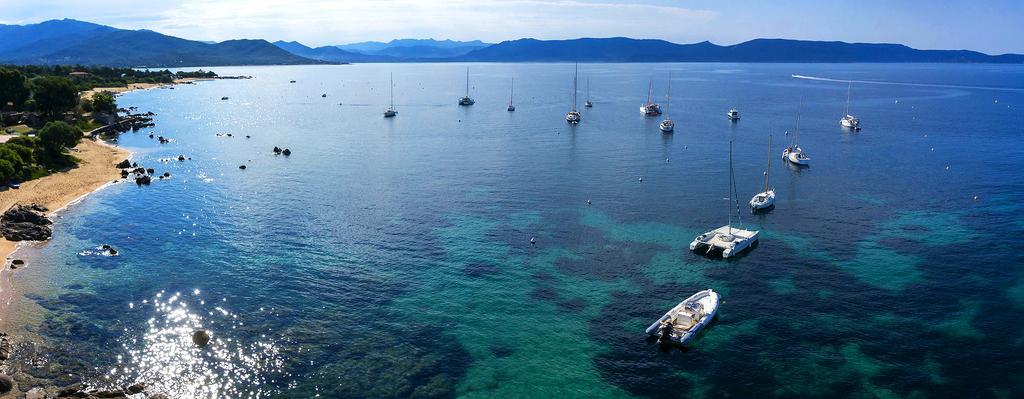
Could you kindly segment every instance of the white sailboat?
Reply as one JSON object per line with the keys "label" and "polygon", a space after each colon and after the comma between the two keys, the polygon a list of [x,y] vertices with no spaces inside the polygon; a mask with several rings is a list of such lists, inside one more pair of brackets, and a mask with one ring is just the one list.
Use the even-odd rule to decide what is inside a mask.
{"label": "white sailboat", "polygon": [[690,244],[690,250],[695,251],[699,249],[706,250],[706,255],[719,249],[723,258],[734,256],[746,250],[759,239],[759,231],[736,228],[732,227],[732,218],[734,211],[739,219],[738,198],[736,197],[735,182],[732,163],[732,141],[730,141],[729,172],[728,224],[697,236]]}
{"label": "white sailboat", "polygon": [[389,118],[397,116],[397,111],[394,109],[393,92],[394,85],[393,80],[393,74],[392,72],[390,82],[390,104],[388,108],[383,113],[385,118]]}
{"label": "white sailboat", "polygon": [[507,111],[512,112],[516,110],[515,106],[513,105],[514,87],[514,77],[511,82],[510,89],[510,98],[509,103],[507,109]]}
{"label": "white sailboat", "polygon": [[590,108],[594,106],[590,98],[590,80],[588,76],[587,81],[587,98],[584,105],[586,108]]}
{"label": "white sailboat", "polygon": [[665,119],[661,121],[659,125],[659,129],[664,133],[673,133],[675,124],[669,117],[670,106],[671,88],[671,71],[669,74],[668,89],[666,98]]}
{"label": "white sailboat", "polygon": [[576,107],[577,101],[577,91],[578,73],[578,63],[576,69],[574,73],[573,85],[572,90],[572,106],[570,111],[566,114],[565,118],[567,122],[574,125],[579,123],[581,120],[581,114],[577,111]]}
{"label": "white sailboat", "polygon": [[795,137],[793,144],[785,148],[782,155],[784,160],[796,165],[809,165],[810,159],[799,145],[799,135],[800,115],[803,100],[801,96],[800,105],[798,110],[796,122]]}
{"label": "white sailboat", "polygon": [[647,99],[645,103],[640,106],[640,112],[647,116],[657,116],[661,114],[661,110],[660,105],[652,101],[653,89],[653,78],[649,82],[649,87]]}
{"label": "white sailboat", "polygon": [[470,86],[469,83],[469,69],[467,66],[466,75],[466,92],[465,96],[461,97],[458,102],[458,105],[463,106],[472,106],[475,102],[469,95]]}
{"label": "white sailboat", "polygon": [[770,178],[771,160],[771,149],[772,137],[769,133],[768,148],[768,165],[764,173],[764,184],[763,191],[755,195],[750,201],[750,206],[753,211],[764,210],[770,208],[774,205],[776,195],[774,190],[770,185],[769,176]]}
{"label": "white sailboat", "polygon": [[740,119],[740,115],[738,110],[734,108],[730,109],[727,113],[727,118],[731,121],[736,121]]}
{"label": "white sailboat", "polygon": [[662,344],[675,343],[683,346],[690,341],[705,327],[713,320],[717,312],[720,302],[720,295],[711,289],[707,289],[696,293],[675,306],[645,330],[648,335],[658,337],[658,342]]}
{"label": "white sailboat", "polygon": [[850,81],[848,85],[848,92],[844,114],[840,121],[841,126],[855,131],[860,130],[859,119],[851,115],[849,111],[850,96],[852,88],[852,81]]}

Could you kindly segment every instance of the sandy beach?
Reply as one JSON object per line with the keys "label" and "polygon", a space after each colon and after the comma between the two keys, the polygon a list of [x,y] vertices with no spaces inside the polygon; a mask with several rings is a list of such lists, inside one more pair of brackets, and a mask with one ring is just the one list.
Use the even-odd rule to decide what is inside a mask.
{"label": "sandy beach", "polygon": [[[27,204],[36,203],[49,208],[51,212],[58,210],[108,183],[120,178],[120,171],[114,165],[130,156],[130,151],[99,142],[84,140],[72,150],[72,154],[80,160],[79,167],[63,172],[58,172],[42,178],[22,183],[20,189],[10,189],[0,192],[0,210],[5,210],[17,203]],[[16,249],[16,243],[0,238],[0,256],[7,260]]]}
{"label": "sandy beach", "polygon": [[212,78],[183,78],[179,79],[175,79],[172,84],[154,83],[133,83],[126,86],[112,87],[99,87],[78,93],[81,99],[90,99],[95,93],[104,92],[109,92],[115,94],[115,95],[137,90],[144,90],[180,84],[186,84],[199,81],[215,80]]}

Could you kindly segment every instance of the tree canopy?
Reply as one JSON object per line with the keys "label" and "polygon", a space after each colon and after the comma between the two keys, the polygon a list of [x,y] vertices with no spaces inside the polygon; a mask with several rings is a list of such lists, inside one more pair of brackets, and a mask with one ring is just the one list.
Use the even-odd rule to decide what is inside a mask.
{"label": "tree canopy", "polygon": [[61,121],[50,121],[43,128],[39,130],[38,137],[40,143],[48,155],[52,157],[57,157],[63,152],[65,148],[70,148],[75,146],[82,140],[82,131],[77,127],[73,126]]}
{"label": "tree canopy", "polygon": [[20,71],[3,68],[0,68],[0,108],[6,107],[9,102],[16,108],[21,108],[24,103],[29,97],[30,92],[27,86],[24,75]]}
{"label": "tree canopy", "polygon": [[78,105],[79,98],[77,89],[70,79],[59,77],[49,76],[36,79],[32,84],[33,98],[39,110],[54,118],[74,108]]}

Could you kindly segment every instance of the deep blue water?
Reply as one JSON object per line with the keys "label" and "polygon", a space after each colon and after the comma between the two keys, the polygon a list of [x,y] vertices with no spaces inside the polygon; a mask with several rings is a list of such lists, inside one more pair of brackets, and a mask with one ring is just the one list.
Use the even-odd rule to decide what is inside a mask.
{"label": "deep blue water", "polygon": [[[173,176],[146,188],[124,183],[104,189],[63,213],[51,242],[21,254],[31,265],[14,272],[13,329],[23,342],[16,353],[20,374],[65,383],[124,384],[140,380],[172,396],[373,397],[647,396],[652,397],[1024,397],[1024,217],[1024,113],[1024,67],[1000,65],[580,64],[581,83],[589,77],[594,108],[582,110],[583,123],[567,127],[572,64],[470,64],[474,107],[455,106],[464,89],[465,64],[369,65],[214,68],[221,75],[253,75],[252,80],[224,80],[125,94],[118,103],[157,113],[155,128],[122,135],[119,144],[136,152],[135,161]],[[726,223],[730,139],[741,203],[761,189],[769,131],[774,135],[771,176],[779,198],[770,214],[742,214],[743,225],[763,232],[759,246],[735,260],[709,259],[686,250],[695,235]],[[724,300],[715,323],[686,350],[662,351],[643,337],[643,329],[678,301],[705,287],[720,291]],[[674,78],[671,115],[677,124],[675,135],[664,135],[637,111],[651,79],[662,97],[669,70]],[[779,161],[803,97],[800,143],[814,164],[797,170]],[[853,134],[839,128],[847,87],[845,82],[799,78],[794,75],[854,81],[851,109],[865,128]],[[207,349],[192,348],[188,337],[198,325],[210,329],[216,341]],[[382,119],[392,71],[398,118]],[[116,258],[82,254],[104,243],[122,251]],[[506,112],[511,77],[516,81],[516,113]],[[743,113],[738,124],[724,118],[733,106]],[[293,150],[290,158],[271,154],[274,145]],[[146,136],[151,132],[174,140],[162,145]],[[182,153],[192,160],[159,162]]]}

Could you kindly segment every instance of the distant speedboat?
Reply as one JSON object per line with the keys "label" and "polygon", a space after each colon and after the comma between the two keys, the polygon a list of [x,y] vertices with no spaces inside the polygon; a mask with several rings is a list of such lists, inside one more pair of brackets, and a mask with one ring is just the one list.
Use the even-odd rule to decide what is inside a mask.
{"label": "distant speedboat", "polygon": [[740,115],[737,109],[730,109],[727,113],[727,118],[732,121],[735,121],[740,119]]}
{"label": "distant speedboat", "polygon": [[513,112],[516,110],[515,106],[513,105],[514,87],[514,77],[511,82],[510,89],[510,96],[509,103],[506,111]]}
{"label": "distant speedboat", "polygon": [[859,119],[851,115],[849,111],[850,96],[852,88],[852,80],[848,85],[848,92],[845,110],[843,116],[840,121],[841,126],[848,129],[855,130],[855,131],[860,130]]}
{"label": "distant speedboat", "polygon": [[773,188],[770,187],[769,180],[771,165],[771,148],[772,138],[770,133],[768,143],[768,165],[764,173],[764,178],[765,176],[763,191],[755,195],[749,202],[751,208],[754,212],[771,208],[774,204],[776,195]]}
{"label": "distant speedboat", "polygon": [[593,107],[593,104],[590,98],[590,81],[588,76],[587,81],[587,98],[584,104],[584,107],[589,108]]}
{"label": "distant speedboat", "polygon": [[713,320],[717,312],[720,302],[720,295],[711,289],[707,289],[696,293],[675,306],[659,319],[646,329],[646,333],[650,336],[658,337],[658,342],[665,345],[673,343],[681,345],[687,344],[705,327]]}
{"label": "distant speedboat", "polygon": [[669,117],[670,106],[671,86],[671,71],[669,74],[668,91],[666,97],[666,106],[665,119],[661,121],[659,125],[659,129],[664,133],[673,133],[675,124]]}
{"label": "distant speedboat", "polygon": [[393,83],[393,74],[392,72],[390,82],[390,103],[389,107],[385,110],[383,114],[385,118],[389,118],[397,116],[397,112],[394,108],[393,95],[394,84]]}
{"label": "distant speedboat", "polygon": [[578,63],[574,74],[573,84],[572,89],[572,105],[571,110],[567,113],[565,118],[567,122],[574,125],[579,123],[582,119],[581,114],[577,111],[576,107],[577,101],[577,97],[578,67]]}
{"label": "distant speedboat", "polygon": [[467,66],[466,75],[466,92],[465,96],[461,97],[458,102],[458,105],[463,106],[470,106],[476,103],[469,95],[469,88],[470,90],[469,81],[469,69]]}
{"label": "distant speedboat", "polygon": [[640,112],[647,116],[657,116],[661,114],[661,110],[660,105],[652,101],[653,89],[653,78],[649,83],[649,88],[648,93],[647,100],[640,108]]}

